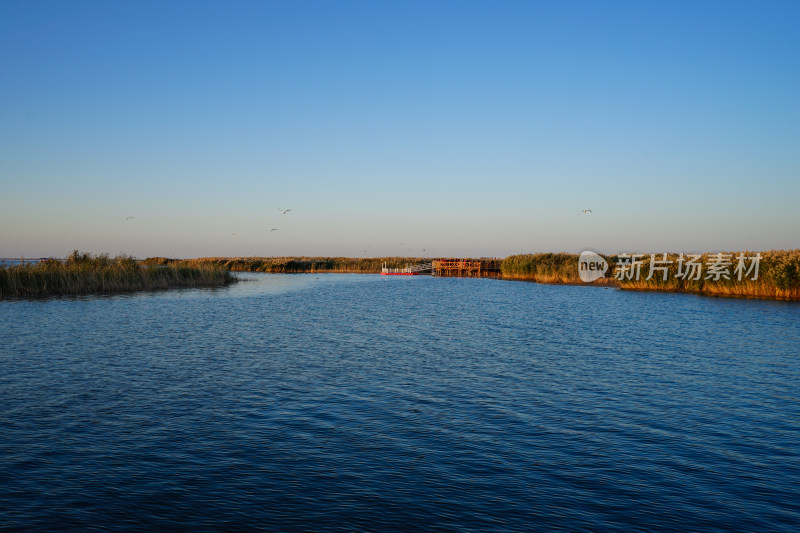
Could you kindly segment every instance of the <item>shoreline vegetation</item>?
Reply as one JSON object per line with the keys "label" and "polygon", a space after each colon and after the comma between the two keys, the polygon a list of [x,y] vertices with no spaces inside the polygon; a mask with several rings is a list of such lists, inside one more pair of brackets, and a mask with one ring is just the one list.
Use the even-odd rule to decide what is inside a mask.
{"label": "shoreline vegetation", "polygon": [[191,259],[174,259],[162,257],[154,257],[143,260],[144,265],[177,265],[194,268],[211,267],[238,272],[299,273],[380,273],[384,262],[388,268],[401,268],[411,264],[429,263],[432,258],[414,257],[350,258],[346,257],[325,257],[290,256],[286,257],[210,257]]}
{"label": "shoreline vegetation", "polygon": [[[729,279],[706,279],[706,270],[701,271],[700,279],[685,280],[678,277],[678,254],[668,254],[669,266],[665,267],[667,280],[663,279],[664,270],[656,270],[656,274],[647,281],[652,259],[649,254],[642,254],[638,279],[616,279],[614,269],[621,257],[614,255],[601,255],[610,267],[605,277],[586,284],[580,279],[578,269],[579,254],[559,253],[545,253],[512,255],[502,260],[500,279],[530,281],[539,283],[614,287],[625,290],[677,292],[729,297],[800,301],[800,249],[794,250],[777,250],[761,252],[757,279],[751,280],[752,272],[738,280],[735,272],[737,252],[730,252]],[[400,268],[413,264],[432,261],[430,257],[391,257],[369,258],[325,257],[212,257],[192,259],[172,259],[161,257],[153,257],[142,261],[150,265],[177,265],[196,268],[210,267],[239,272],[302,273],[379,273],[383,264],[391,268]],[[699,262],[706,265],[713,261],[713,254],[701,254]],[[754,256],[755,252],[744,252],[747,258]],[[656,254],[656,260],[662,259],[661,254]]]}
{"label": "shoreline vegetation", "polygon": [[0,267],[0,298],[16,297],[76,296],[185,288],[197,288],[220,287],[235,282],[236,278],[226,270],[208,267],[190,267],[178,265],[148,265],[132,257],[121,255],[111,259],[107,254],[95,255],[74,251],[66,260],[50,259],[41,262]]}
{"label": "shoreline vegetation", "polygon": [[[740,281],[736,273],[737,257],[741,253],[748,258],[755,256],[756,252],[726,252],[730,264],[726,268],[728,278],[708,279],[708,270],[702,269],[699,279],[683,279],[679,277],[680,258],[678,254],[655,254],[654,274],[648,281],[653,257],[649,254],[641,254],[638,278],[634,275],[617,280],[614,270],[621,256],[600,254],[610,266],[606,276],[591,283],[582,283],[577,268],[579,255],[562,253],[529,254],[509,256],[503,261],[502,274],[504,279],[514,279],[546,283],[614,286],[623,290],[675,292],[727,297],[800,301],[800,249],[794,250],[777,250],[758,252],[760,256],[757,279],[753,280],[753,272],[743,274]],[[716,254],[700,254],[697,262],[705,267],[714,262]],[[744,265],[749,268],[752,262],[748,262]]]}
{"label": "shoreline vegetation", "polygon": [[[220,287],[237,281],[231,272],[306,273],[379,273],[384,264],[390,268],[400,268],[414,264],[431,262],[431,257],[390,257],[368,258],[327,257],[211,257],[188,259],[153,257],[142,260],[123,255],[113,258],[74,251],[66,260],[51,259],[38,263],[0,267],[0,297],[33,297],[63,295],[85,295],[179,288]],[[590,283],[581,282],[578,270],[579,254],[547,253],[512,255],[502,260],[500,279],[530,281],[539,283],[614,287],[624,290],[676,292],[729,297],[800,301],[800,249],[759,252],[758,275],[754,281],[752,270],[739,280],[735,269],[739,252],[729,252],[728,278],[708,279],[706,270],[691,279],[682,279],[679,275],[680,262],[678,254],[668,254],[666,263],[661,254],[656,254],[655,275],[648,276],[653,258],[648,254],[642,254],[637,276],[617,278],[614,271],[622,256],[600,254],[608,264],[607,276]],[[706,266],[714,261],[712,253],[699,256],[698,262]],[[756,252],[743,252],[748,259],[754,257]]]}

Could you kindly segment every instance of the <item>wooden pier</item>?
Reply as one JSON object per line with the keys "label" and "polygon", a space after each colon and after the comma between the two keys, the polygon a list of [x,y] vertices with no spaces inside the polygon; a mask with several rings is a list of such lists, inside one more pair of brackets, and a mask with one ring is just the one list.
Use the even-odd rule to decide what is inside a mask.
{"label": "wooden pier", "polygon": [[501,260],[495,259],[487,259],[441,258],[432,261],[433,272],[435,276],[450,277],[497,277],[501,276]]}

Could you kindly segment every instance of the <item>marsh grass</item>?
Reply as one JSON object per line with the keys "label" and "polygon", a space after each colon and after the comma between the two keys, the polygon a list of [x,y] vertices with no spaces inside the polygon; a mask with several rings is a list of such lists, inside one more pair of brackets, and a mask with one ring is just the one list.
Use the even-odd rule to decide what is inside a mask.
{"label": "marsh grass", "polygon": [[[578,272],[578,255],[565,253],[540,253],[538,254],[525,254],[509,256],[502,261],[501,270],[503,278],[534,281],[541,283],[560,284],[583,284]],[[594,284],[613,284],[615,280],[607,278],[598,279]],[[612,256],[603,256],[610,265],[614,264]]]}
{"label": "marsh grass", "polygon": [[176,265],[144,265],[133,257],[121,255],[111,259],[107,254],[95,255],[75,251],[65,260],[50,259],[39,263],[0,267],[0,297],[35,297],[65,295],[85,295],[179,288],[213,287],[226,285],[236,280],[229,272],[217,268]]}
{"label": "marsh grass", "polygon": [[[615,255],[603,255],[610,267],[606,277],[592,283],[596,285],[617,286],[623,289],[684,292],[731,297],[800,300],[800,250],[762,251],[758,279],[751,280],[745,275],[741,281],[735,279],[731,265],[731,279],[707,280],[705,267],[711,260],[709,253],[700,257],[704,269],[700,280],[684,280],[677,277],[677,254],[668,254],[667,258],[673,262],[668,265],[666,281],[658,271],[648,280],[652,257],[648,254],[642,255],[639,279],[615,279],[615,271],[619,258]],[[338,272],[359,273],[378,273],[385,262],[391,269],[430,261],[430,258],[410,257],[355,258],[337,257],[304,257],[238,257],[234,258],[212,257],[184,260],[154,257],[145,260],[144,264],[154,267],[168,266],[178,268],[213,268],[232,271],[287,273]],[[578,255],[565,253],[516,254],[505,258],[501,264],[502,277],[506,279],[528,280],[542,283],[583,284],[578,274]],[[738,252],[730,252],[734,266]],[[756,252],[744,252],[747,257],[753,256]]]}
{"label": "marsh grass", "polygon": [[384,262],[389,268],[399,268],[420,263],[430,262],[431,258],[405,257],[360,258],[335,257],[239,257],[233,258],[211,257],[192,259],[172,259],[160,257],[146,258],[143,263],[150,265],[175,265],[191,267],[213,267],[233,271],[281,273],[313,273],[317,272],[340,273],[379,273]]}
{"label": "marsh grass", "polygon": [[[593,284],[614,284],[623,289],[697,293],[707,295],[786,300],[800,300],[800,250],[774,250],[761,253],[758,278],[754,280],[745,274],[740,281],[733,272],[739,252],[730,252],[731,262],[729,279],[707,279],[706,265],[713,262],[713,254],[702,254],[700,261],[704,266],[700,279],[678,279],[678,254],[667,254],[667,260],[672,261],[667,267],[667,275],[664,281],[662,271],[654,270],[652,278],[648,279],[653,257],[648,254],[642,256],[639,279],[615,279],[615,268],[618,263],[619,256],[603,256],[610,266],[606,277]],[[578,274],[578,255],[563,253],[509,255],[502,263],[503,278],[528,280],[544,283],[582,283]],[[663,260],[662,254],[656,254],[655,260]],[[754,256],[755,252],[744,253],[748,257]]]}
{"label": "marsh grass", "polygon": [[[683,280],[677,277],[678,254],[668,254],[667,259],[673,261],[668,270],[667,281],[663,280],[660,274],[655,275],[649,280],[645,279],[649,275],[652,258],[649,254],[642,258],[643,262],[640,280],[623,280],[619,282],[621,289],[636,290],[651,290],[685,292],[719,296],[725,296],[747,298],[759,298],[783,300],[800,300],[800,250],[774,250],[759,252],[761,257],[757,279],[753,280],[751,275],[743,273],[741,281],[733,270],[737,263],[736,259],[740,252],[727,252],[731,259],[728,279],[721,277],[720,279],[708,278],[708,271],[704,268],[700,279]],[[714,261],[715,254],[702,254],[700,261],[704,266]],[[756,252],[745,251],[745,257],[755,256]],[[660,253],[655,258],[660,259]]]}

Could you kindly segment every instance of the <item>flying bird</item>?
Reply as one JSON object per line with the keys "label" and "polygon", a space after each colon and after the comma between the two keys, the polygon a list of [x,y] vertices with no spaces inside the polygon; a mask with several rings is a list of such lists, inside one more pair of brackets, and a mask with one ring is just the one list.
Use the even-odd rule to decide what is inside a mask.
{"label": "flying bird", "polygon": [[126,220],[132,220],[136,218],[132,216],[131,216],[127,217],[126,216]]}
{"label": "flying bird", "polygon": [[277,228],[274,228],[270,229],[271,232],[276,231],[279,229]]}
{"label": "flying bird", "polygon": [[235,233],[230,234],[235,237],[236,236],[238,235]]}
{"label": "flying bird", "polygon": [[583,209],[582,212],[585,213],[592,213],[592,210],[590,209]]}
{"label": "flying bird", "polygon": [[293,209],[286,209],[278,208],[279,212],[280,210],[284,215]]}

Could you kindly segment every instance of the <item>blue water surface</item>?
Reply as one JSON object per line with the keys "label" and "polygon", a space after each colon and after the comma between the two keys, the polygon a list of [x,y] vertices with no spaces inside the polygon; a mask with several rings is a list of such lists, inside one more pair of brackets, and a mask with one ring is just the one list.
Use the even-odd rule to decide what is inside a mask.
{"label": "blue water surface", "polygon": [[475,279],[357,275],[244,275],[249,280],[224,289],[175,291],[118,296],[0,301],[0,528],[5,530],[368,531],[797,531],[800,524],[800,304]]}

